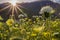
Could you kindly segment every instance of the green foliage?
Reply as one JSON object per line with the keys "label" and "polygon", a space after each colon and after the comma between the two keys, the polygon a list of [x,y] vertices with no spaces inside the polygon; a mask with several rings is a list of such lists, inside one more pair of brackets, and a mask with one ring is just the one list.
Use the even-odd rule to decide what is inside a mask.
{"label": "green foliage", "polygon": [[4,20],[3,19],[0,15],[0,20]]}
{"label": "green foliage", "polygon": [[[55,21],[50,20],[50,19],[46,20],[46,21],[41,20],[39,18],[36,18],[36,20],[35,21],[33,21],[31,19],[28,18],[20,19],[20,21],[19,22],[14,21],[14,23],[12,23],[12,25],[10,26],[10,25],[8,25],[9,23],[11,24],[10,22],[12,21],[10,19],[6,21],[9,21],[10,20],[10,22],[4,23],[3,22],[0,22],[0,38],[1,40],[59,40],[60,39],[60,19],[57,19]],[[13,22],[13,21],[12,22]]]}

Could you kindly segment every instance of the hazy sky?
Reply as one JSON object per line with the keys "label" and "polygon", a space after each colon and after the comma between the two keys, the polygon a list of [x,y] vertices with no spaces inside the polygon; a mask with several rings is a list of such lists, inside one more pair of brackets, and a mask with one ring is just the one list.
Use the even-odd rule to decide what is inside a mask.
{"label": "hazy sky", "polygon": [[[16,1],[23,2],[29,2],[38,1],[36,0],[18,0]],[[0,3],[10,1],[12,0],[0,0]]]}
{"label": "hazy sky", "polygon": [[59,3],[60,5],[60,0],[50,0],[56,3]]}
{"label": "hazy sky", "polygon": [[[16,0],[19,2],[30,2],[37,1],[39,0]],[[0,0],[0,3],[10,1],[12,0]],[[57,3],[60,3],[60,0],[50,0]],[[41,1],[42,1],[43,0],[41,0]]]}

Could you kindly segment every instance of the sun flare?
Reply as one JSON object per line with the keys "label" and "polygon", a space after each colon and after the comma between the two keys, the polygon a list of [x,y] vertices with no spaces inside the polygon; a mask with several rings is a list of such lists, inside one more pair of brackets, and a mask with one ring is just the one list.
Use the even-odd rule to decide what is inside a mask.
{"label": "sun flare", "polygon": [[12,0],[8,2],[10,3],[14,6],[16,6],[17,1],[16,0]]}

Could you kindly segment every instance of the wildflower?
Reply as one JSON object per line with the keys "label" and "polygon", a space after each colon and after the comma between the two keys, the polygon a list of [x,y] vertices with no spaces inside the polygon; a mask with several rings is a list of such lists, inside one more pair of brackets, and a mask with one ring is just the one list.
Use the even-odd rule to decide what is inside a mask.
{"label": "wildflower", "polygon": [[20,28],[14,27],[13,26],[13,30],[18,30]]}
{"label": "wildflower", "polygon": [[53,27],[57,27],[58,23],[59,22],[56,21],[52,22]]}
{"label": "wildflower", "polygon": [[27,32],[25,31],[27,30],[23,29],[19,32],[23,34],[25,33],[23,32]]}
{"label": "wildflower", "polygon": [[9,31],[10,30],[6,30],[7,34]]}
{"label": "wildflower", "polygon": [[28,21],[32,21],[30,18]]}
{"label": "wildflower", "polygon": [[54,10],[53,10],[49,13],[54,13],[56,11]]}
{"label": "wildflower", "polygon": [[49,16],[55,12],[55,11],[52,7],[48,6],[46,6],[42,8],[40,12],[40,14],[43,14],[43,17],[47,17],[45,18],[51,17]]}
{"label": "wildflower", "polygon": [[37,17],[36,20],[39,20],[39,17]]}
{"label": "wildflower", "polygon": [[16,23],[15,26],[18,27],[20,25]]}
{"label": "wildflower", "polygon": [[14,21],[13,19],[8,19],[6,22],[7,25],[9,26],[13,25]]}
{"label": "wildflower", "polygon": [[0,20],[4,20],[3,19],[0,15]]}
{"label": "wildflower", "polygon": [[4,23],[0,22],[0,27],[4,25],[2,24]]}
{"label": "wildflower", "polygon": [[18,18],[23,17],[25,16],[22,14],[21,13],[18,17]]}
{"label": "wildflower", "polygon": [[21,14],[17,17],[20,18],[24,18],[28,16],[25,14]]}
{"label": "wildflower", "polygon": [[0,29],[4,29],[2,28],[4,24],[5,23],[0,22]]}
{"label": "wildflower", "polygon": [[33,33],[32,32],[31,36],[37,36],[37,34]]}
{"label": "wildflower", "polygon": [[54,38],[52,38],[52,40],[57,40]]}
{"label": "wildflower", "polygon": [[46,6],[42,8],[40,12],[41,13],[47,12],[50,13],[50,12],[53,13],[56,11],[51,7],[49,6]]}
{"label": "wildflower", "polygon": [[1,38],[3,35],[1,32],[0,34]]}
{"label": "wildflower", "polygon": [[46,27],[36,27],[32,29],[35,31],[36,32],[40,32]]}
{"label": "wildflower", "polygon": [[36,23],[36,21],[33,21],[33,23]]}
{"label": "wildflower", "polygon": [[9,39],[11,40],[23,40],[19,37],[16,37],[14,36]]}
{"label": "wildflower", "polygon": [[25,32],[28,34],[30,34],[30,32]]}
{"label": "wildflower", "polygon": [[28,18],[25,18],[25,20],[28,20]]}
{"label": "wildflower", "polygon": [[7,34],[4,34],[4,36],[7,36]]}
{"label": "wildflower", "polygon": [[43,35],[46,36],[50,35],[50,32],[43,32]]}

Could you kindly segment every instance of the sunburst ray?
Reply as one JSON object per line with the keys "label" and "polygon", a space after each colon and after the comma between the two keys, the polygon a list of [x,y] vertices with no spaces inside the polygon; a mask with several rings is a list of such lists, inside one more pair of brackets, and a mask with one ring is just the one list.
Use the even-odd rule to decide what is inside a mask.
{"label": "sunburst ray", "polygon": [[22,8],[28,10],[28,9],[20,5],[17,5],[17,6]]}
{"label": "sunburst ray", "polygon": [[12,5],[8,5],[10,6],[7,6],[0,10],[1,11],[2,11],[10,7]]}
{"label": "sunburst ray", "polygon": [[14,16],[14,7],[12,7],[12,16]]}
{"label": "sunburst ray", "polygon": [[20,8],[16,6],[16,7],[20,12],[26,16],[27,16],[26,13],[23,12],[21,8],[20,10]]}
{"label": "sunburst ray", "polygon": [[18,11],[16,7],[15,8],[16,13],[18,16]]}
{"label": "sunburst ray", "polygon": [[7,16],[9,13],[12,9],[12,7],[10,7],[9,11],[7,12]]}

